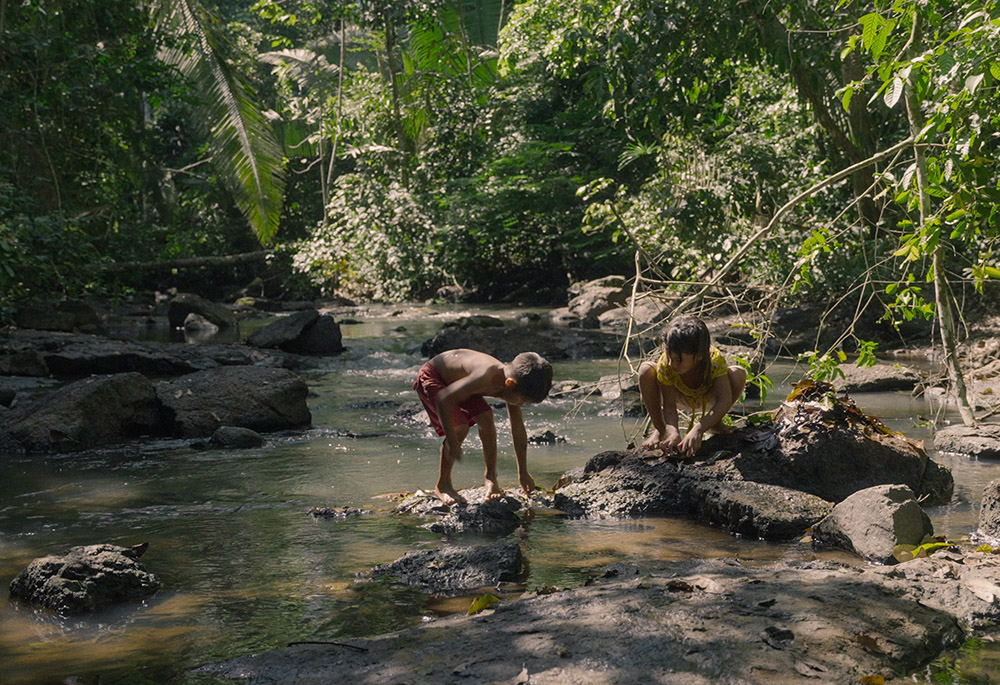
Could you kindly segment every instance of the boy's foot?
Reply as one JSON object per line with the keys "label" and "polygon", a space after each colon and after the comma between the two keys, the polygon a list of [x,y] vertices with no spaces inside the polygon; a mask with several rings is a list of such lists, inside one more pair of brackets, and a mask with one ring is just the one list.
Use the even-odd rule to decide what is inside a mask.
{"label": "boy's foot", "polygon": [[643,450],[650,450],[659,449],[660,441],[658,434],[655,433],[649,437],[642,443],[641,448]]}
{"label": "boy's foot", "polygon": [[487,479],[485,482],[485,488],[486,492],[485,499],[488,500],[500,499],[504,496],[504,492],[497,482]]}
{"label": "boy's foot", "polygon": [[436,495],[443,503],[448,505],[455,504],[466,504],[467,500],[454,489],[454,487],[442,487],[438,486],[435,490]]}

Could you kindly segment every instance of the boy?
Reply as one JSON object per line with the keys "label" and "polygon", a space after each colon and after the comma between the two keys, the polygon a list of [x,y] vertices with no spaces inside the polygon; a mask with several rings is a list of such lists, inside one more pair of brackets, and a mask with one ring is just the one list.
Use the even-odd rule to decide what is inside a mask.
{"label": "boy", "polygon": [[437,497],[447,504],[467,502],[456,490],[451,481],[452,466],[462,457],[462,445],[471,425],[477,424],[485,461],[486,499],[498,499],[504,494],[497,481],[497,453],[496,430],[492,411],[483,396],[500,398],[506,402],[517,463],[519,483],[528,495],[534,490],[534,482],[526,468],[527,437],[521,411],[521,405],[539,402],[546,398],[552,383],[552,366],[537,353],[528,352],[517,355],[511,363],[505,364],[490,355],[470,349],[456,349],[441,353],[422,366],[413,385],[425,408],[431,424],[444,440],[441,446],[439,476],[436,488]]}

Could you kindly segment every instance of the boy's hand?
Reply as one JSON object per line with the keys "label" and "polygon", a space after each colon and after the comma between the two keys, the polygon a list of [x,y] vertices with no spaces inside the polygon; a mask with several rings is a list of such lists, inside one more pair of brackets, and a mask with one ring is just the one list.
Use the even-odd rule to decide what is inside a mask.
{"label": "boy's hand", "polygon": [[533,479],[529,474],[525,473],[525,474],[519,476],[519,482],[525,493],[527,495],[530,497],[531,493],[535,490],[535,483]]}

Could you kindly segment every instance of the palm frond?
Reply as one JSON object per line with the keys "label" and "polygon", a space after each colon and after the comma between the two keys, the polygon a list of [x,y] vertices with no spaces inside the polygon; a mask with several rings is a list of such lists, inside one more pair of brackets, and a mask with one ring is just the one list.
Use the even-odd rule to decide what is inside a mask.
{"label": "palm frond", "polygon": [[262,245],[271,245],[278,230],[284,192],[284,171],[282,150],[267,118],[255,99],[255,94],[249,79],[226,61],[222,47],[223,38],[216,29],[212,18],[197,0],[153,0],[151,4],[153,18],[157,28],[178,38],[180,47],[171,47],[161,50],[161,59],[177,68],[191,83],[200,103],[210,139],[213,163]]}

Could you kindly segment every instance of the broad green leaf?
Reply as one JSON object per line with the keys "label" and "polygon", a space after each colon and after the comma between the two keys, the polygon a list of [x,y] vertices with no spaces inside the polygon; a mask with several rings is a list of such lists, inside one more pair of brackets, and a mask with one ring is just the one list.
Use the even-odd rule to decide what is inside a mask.
{"label": "broad green leaf", "polygon": [[1000,62],[995,62],[990,65],[990,72],[995,80],[1000,81]]}
{"label": "broad green leaf", "polygon": [[489,593],[476,598],[472,603],[466,615],[473,615],[481,612],[502,601],[497,597]]}
{"label": "broad green leaf", "polygon": [[853,87],[847,86],[844,90],[842,98],[842,104],[845,111],[849,110],[850,103],[854,93]]}
{"label": "broad green leaf", "polygon": [[885,92],[883,99],[887,107],[891,109],[897,104],[904,90],[904,84],[902,79],[897,76],[893,80],[888,88]]}
{"label": "broad green leaf", "polygon": [[1000,279],[1000,269],[990,266],[984,266],[983,270],[986,276],[996,279]]}
{"label": "broad green leaf", "polygon": [[880,25],[883,20],[877,13],[870,13],[863,16],[859,19],[863,29],[862,34],[862,45],[866,50],[870,50]]}

